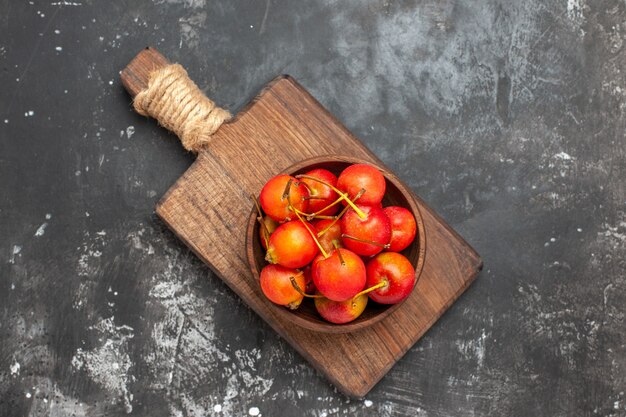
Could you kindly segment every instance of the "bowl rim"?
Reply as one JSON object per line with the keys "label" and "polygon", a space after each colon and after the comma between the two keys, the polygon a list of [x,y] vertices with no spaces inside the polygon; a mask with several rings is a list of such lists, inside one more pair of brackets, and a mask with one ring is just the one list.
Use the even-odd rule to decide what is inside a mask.
{"label": "bowl rim", "polygon": [[[416,280],[411,294],[399,303],[390,306],[376,315],[365,321],[355,321],[343,324],[336,324],[324,321],[320,316],[320,322],[313,322],[291,312],[284,307],[273,303],[265,297],[261,296],[266,304],[278,315],[293,314],[288,320],[308,330],[325,333],[350,333],[373,325],[388,317],[410,299],[423,272],[426,252],[426,241],[425,228],[421,211],[414,194],[400,179],[383,165],[359,158],[337,155],[326,155],[305,159],[289,166],[277,174],[291,174],[311,165],[336,162],[354,164],[369,164],[380,170],[384,177],[396,187],[406,199],[411,211],[415,218],[417,229],[418,257],[417,262],[414,266]],[[260,281],[260,275],[256,268],[256,262],[253,243],[255,234],[255,226],[257,222],[257,214],[256,209],[253,205],[247,224],[245,245],[248,264],[250,270],[256,282]]]}

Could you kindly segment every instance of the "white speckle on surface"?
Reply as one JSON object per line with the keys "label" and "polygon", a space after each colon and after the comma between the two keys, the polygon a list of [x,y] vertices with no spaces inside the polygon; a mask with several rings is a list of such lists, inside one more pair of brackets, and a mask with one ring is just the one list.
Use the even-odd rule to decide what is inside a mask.
{"label": "white speckle on surface", "polygon": [[577,232],[581,233],[582,232],[582,228],[577,228]]}
{"label": "white speckle on surface", "polygon": [[114,83],[113,79],[112,81],[111,79],[109,82],[109,85],[113,85]]}
{"label": "white speckle on surface", "polygon": [[365,400],[364,403],[365,407],[369,407],[368,408],[372,406],[373,404],[374,403],[370,400]]}
{"label": "white speckle on surface", "polygon": [[53,6],[80,6],[83,4],[78,2],[61,1],[59,2],[57,2],[49,3]]}
{"label": "white speckle on surface", "polygon": [[462,340],[457,342],[457,347],[460,352],[468,359],[474,358],[476,360],[479,367],[483,366],[485,355],[485,349],[486,351],[485,342],[487,338],[485,330],[486,329],[482,329],[481,335],[475,340]]}
{"label": "white speckle on surface", "polygon": [[154,249],[151,243],[147,243],[142,242],[140,237],[142,234],[142,232],[138,232],[136,233],[132,233],[128,235],[129,238],[134,248],[150,255],[154,254]]}
{"label": "white speckle on surface", "polygon": [[615,410],[619,409],[620,402],[619,401],[615,401],[614,404],[614,409],[617,409]]}
{"label": "white speckle on surface", "polygon": [[85,216],[88,217],[90,216],[89,212],[85,212]]}
{"label": "white speckle on surface", "polygon": [[576,21],[582,18],[582,13],[581,0],[568,0],[567,3],[566,9],[567,13],[568,16],[571,20]]}
{"label": "white speckle on surface", "polygon": [[64,94],[67,94],[68,92],[68,90],[64,90]]}
{"label": "white speckle on surface", "polygon": [[22,248],[20,245],[13,245],[13,247],[10,259],[9,258],[9,263],[14,264],[15,262],[15,256],[19,254],[21,252]]}
{"label": "white speckle on surface", "polygon": [[565,160],[572,160],[573,158],[568,154],[564,152],[561,152],[554,155],[555,160],[556,159]]}
{"label": "white speckle on surface", "polygon": [[556,238],[552,237],[550,238],[550,242],[556,242]]}
{"label": "white speckle on surface", "polygon": [[15,284],[13,283],[11,283],[11,290],[15,290]]}
{"label": "white speckle on surface", "polygon": [[30,392],[28,392],[25,394],[26,398],[31,398],[32,396]]}
{"label": "white speckle on surface", "polygon": [[249,415],[252,416],[259,416],[260,412],[259,408],[255,407],[251,407],[248,412]]}
{"label": "white speckle on surface", "polygon": [[250,28],[252,29],[255,27],[252,25],[250,25]]}
{"label": "white speckle on surface", "polygon": [[50,213],[46,213],[45,218],[46,219],[48,220],[51,219],[52,215]]}
{"label": "white speckle on surface", "polygon": [[39,226],[34,235],[35,237],[39,237],[43,236],[48,225],[48,224],[49,223],[45,222]]}
{"label": "white speckle on surface", "polygon": [[16,361],[14,364],[10,365],[10,371],[11,375],[19,375],[20,371],[20,364]]}
{"label": "white speckle on surface", "polygon": [[60,52],[64,49],[60,46],[56,46],[55,49],[57,52]]}
{"label": "white speckle on surface", "polygon": [[128,372],[133,365],[129,355],[129,339],[134,337],[134,329],[126,325],[116,326],[113,317],[102,320],[88,329],[98,332],[99,340],[105,340],[100,346],[88,351],[78,348],[71,361],[72,366],[78,370],[84,370],[93,381],[103,387],[113,395],[122,400],[126,413],[132,413],[132,406],[133,394],[129,392],[128,386],[135,378]]}
{"label": "white speckle on surface", "polygon": [[24,113],[25,117],[31,117],[35,115],[33,114],[35,114],[33,110],[29,110]]}
{"label": "white speckle on surface", "polygon": [[129,139],[134,135],[135,131],[135,127],[131,125],[126,128],[126,134]]}
{"label": "white speckle on surface", "polygon": [[76,170],[78,171],[75,171],[75,176],[80,176],[81,175],[81,171],[80,170]]}
{"label": "white speckle on surface", "polygon": [[[207,297],[197,292],[194,277],[184,277],[189,264],[186,260],[183,264],[179,255],[172,251],[164,251],[160,244],[158,254],[152,261],[158,271],[151,279],[148,302],[163,309],[165,317],[153,325],[151,339],[154,353],[145,359],[155,375],[151,385],[156,389],[166,389],[175,381],[179,381],[183,375],[180,360],[185,357],[186,367],[202,370],[196,375],[186,375],[186,384],[201,384],[205,378],[210,378],[214,375],[221,375],[223,387],[223,397],[207,404],[198,402],[193,398],[186,398],[184,404],[176,405],[172,415],[187,415],[186,410],[192,409],[196,410],[192,415],[203,416],[218,413],[214,406],[219,405],[219,415],[234,416],[248,415],[249,409],[253,404],[243,402],[248,398],[263,397],[271,388],[275,381],[262,377],[257,370],[261,353],[261,349],[241,349],[233,351],[229,346],[225,346],[215,330],[214,309],[217,298],[213,296]],[[142,228],[129,233],[126,239],[130,248],[130,256],[143,256],[155,252],[153,231]]]}
{"label": "white speckle on surface", "polygon": [[55,29],[54,32],[55,34],[59,34],[62,32],[58,29]]}
{"label": "white speckle on surface", "polygon": [[222,411],[222,406],[219,404],[215,404],[213,408],[214,412],[217,412],[218,413]]}
{"label": "white speckle on surface", "polygon": [[8,118],[7,120],[6,118],[4,121],[5,124],[8,124],[9,122]]}
{"label": "white speckle on surface", "polygon": [[101,236],[106,236],[106,232],[104,230],[100,230],[102,231],[96,232],[96,235]]}

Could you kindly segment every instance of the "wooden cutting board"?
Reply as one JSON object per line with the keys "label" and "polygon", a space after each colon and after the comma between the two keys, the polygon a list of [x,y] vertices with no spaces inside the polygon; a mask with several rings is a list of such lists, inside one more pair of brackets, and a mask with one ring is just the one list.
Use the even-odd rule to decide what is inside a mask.
{"label": "wooden cutting board", "polygon": [[[416,289],[397,311],[374,326],[349,334],[324,334],[303,329],[278,316],[270,309],[248,266],[245,248],[246,224],[252,208],[250,195],[258,195],[263,184],[271,177],[293,164],[307,158],[325,155],[346,155],[385,165],[373,154],[299,84],[290,76],[279,76],[271,82],[231,121],[225,124],[215,133],[209,146],[199,153],[195,162],[161,199],[156,208],[157,213],[181,240],[189,247],[238,295],[305,358],[345,394],[355,397],[363,397],[418,340],[462,293],[475,278],[482,267],[482,261],[475,251],[418,197],[414,196],[421,210],[426,231],[427,249],[423,272]],[[145,87],[149,71],[170,63],[154,49],[146,48],[121,73],[122,82],[132,96]]]}

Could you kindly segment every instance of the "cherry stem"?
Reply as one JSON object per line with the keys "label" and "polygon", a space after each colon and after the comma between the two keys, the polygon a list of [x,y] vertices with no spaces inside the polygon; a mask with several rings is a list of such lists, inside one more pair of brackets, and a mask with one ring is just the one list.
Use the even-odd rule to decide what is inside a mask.
{"label": "cherry stem", "polygon": [[287,183],[283,193],[281,197],[281,201],[285,199],[285,198],[289,198],[290,191],[291,185],[293,180],[290,178]]}
{"label": "cherry stem", "polygon": [[268,229],[264,222],[264,219],[260,216],[258,216],[257,219],[261,226],[261,230],[262,236],[266,246],[267,247],[269,243],[269,238],[270,234]]}
{"label": "cherry stem", "polygon": [[[298,209],[289,203],[289,207],[288,205],[289,210],[306,217],[308,220],[311,216],[312,217],[314,216],[310,214],[302,211]],[[288,197],[289,199],[289,196]]]}
{"label": "cherry stem", "polygon": [[332,207],[340,203],[340,202],[345,199],[342,197],[340,197],[322,209],[317,211],[317,212],[310,214],[313,216],[323,212]]}
{"label": "cherry stem", "polygon": [[269,237],[271,234],[268,229],[266,224],[265,224],[261,208],[256,198],[252,197],[251,197],[255,204],[256,209],[258,213],[258,215],[257,219],[261,225],[263,238],[266,244],[267,248],[269,244]]}
{"label": "cherry stem", "polygon": [[289,205],[287,208],[295,213],[305,217],[307,221],[310,221],[314,219],[328,219],[332,220],[336,219],[336,216],[319,215],[319,214],[314,213],[312,214],[304,212],[298,209],[292,205]]}
{"label": "cherry stem", "polygon": [[302,217],[299,213],[299,210],[295,209],[292,205],[288,196],[288,207],[293,210],[296,215],[298,218],[303,224],[313,239],[325,259],[328,258],[328,255],[323,248],[320,243],[315,233],[310,230],[309,226]]}
{"label": "cherry stem", "polygon": [[318,178],[308,175],[302,174],[295,177],[299,179],[303,178],[312,180],[320,183],[330,188],[334,191],[352,207],[360,218],[363,219],[366,217],[366,214],[361,210],[348,198],[348,194],[341,191],[332,185]]}
{"label": "cherry stem", "polygon": [[321,295],[320,295],[314,294],[316,295],[307,294],[303,291],[297,283],[295,279],[295,277],[291,276],[290,279],[292,285],[297,292],[301,295],[308,298],[325,298]]}
{"label": "cherry stem", "polygon": [[320,215],[312,215],[308,217],[307,218],[307,219],[311,218],[316,219],[336,220],[336,216]]}
{"label": "cherry stem", "polygon": [[320,237],[326,233],[330,228],[332,228],[341,217],[349,208],[349,206],[347,206],[338,214],[340,215],[335,216],[336,218],[325,228],[321,231],[317,233],[317,236]]}
{"label": "cherry stem", "polygon": [[360,292],[355,295],[352,299],[354,300],[358,297],[381,288],[385,287],[389,285],[388,279],[384,279],[384,280],[375,285]]}
{"label": "cherry stem", "polygon": [[341,265],[344,266],[346,265],[345,261],[341,253],[339,245],[337,239],[333,239],[332,242],[333,246],[334,246],[340,260]]}
{"label": "cherry stem", "polygon": [[[343,208],[343,209],[337,216],[336,214],[334,221],[324,229],[322,231],[318,232],[317,236],[320,237],[324,234],[331,228],[335,225],[335,224],[345,213],[350,207],[351,206],[347,206]],[[363,188],[355,197],[354,201],[358,200],[362,195],[365,191]]]}
{"label": "cherry stem", "polygon": [[341,234],[342,238],[345,238],[357,241],[362,243],[369,244],[387,249],[390,247],[390,244],[384,244],[360,238],[345,234]]}

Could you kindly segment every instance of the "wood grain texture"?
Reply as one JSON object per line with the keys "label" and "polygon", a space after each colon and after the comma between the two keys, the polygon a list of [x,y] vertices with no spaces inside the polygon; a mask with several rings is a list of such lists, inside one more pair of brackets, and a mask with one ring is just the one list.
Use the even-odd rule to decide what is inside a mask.
{"label": "wood grain texture", "polygon": [[139,92],[148,87],[149,74],[153,71],[170,63],[165,57],[153,48],[147,47],[138,54],[120,73],[121,80],[124,86],[131,96],[136,96]]}
{"label": "wood grain texture", "polygon": [[[482,267],[482,261],[476,252],[420,199],[414,196],[423,216],[428,246],[423,272],[415,290],[406,302],[392,314],[374,326],[350,334],[321,334],[294,325],[269,307],[248,267],[245,248],[247,220],[252,208],[250,195],[257,195],[267,179],[302,159],[326,155],[341,155],[363,159],[385,167],[375,156],[301,86],[289,76],[280,76],[273,81],[240,113],[216,132],[210,145],[158,203],[157,213],[174,232],[182,240],[241,298],[316,368],[348,396],[363,397],[449,307],[475,278]],[[136,94],[134,86],[141,85],[142,75],[129,66],[121,75],[131,94]],[[159,59],[153,62],[153,52],[143,53],[132,62],[141,70],[159,65]]]}

